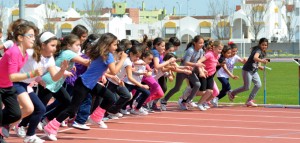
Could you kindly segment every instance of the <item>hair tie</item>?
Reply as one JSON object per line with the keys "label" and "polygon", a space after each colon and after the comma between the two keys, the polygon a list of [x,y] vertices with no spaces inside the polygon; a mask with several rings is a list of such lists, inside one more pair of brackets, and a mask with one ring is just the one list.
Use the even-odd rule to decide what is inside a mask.
{"label": "hair tie", "polygon": [[229,41],[228,44],[229,45],[231,45],[235,43],[233,41]]}
{"label": "hair tie", "polygon": [[45,32],[41,35],[40,39],[41,43],[43,43],[53,37],[56,37],[53,33],[49,32]]}

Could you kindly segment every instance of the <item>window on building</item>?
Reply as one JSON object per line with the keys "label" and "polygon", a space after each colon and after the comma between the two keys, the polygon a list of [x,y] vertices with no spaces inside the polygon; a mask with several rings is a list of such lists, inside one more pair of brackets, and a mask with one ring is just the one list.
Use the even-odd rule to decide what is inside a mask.
{"label": "window on building", "polygon": [[176,35],[176,28],[166,28],[165,31],[165,38],[168,39],[171,37],[177,36]]}
{"label": "window on building", "polygon": [[209,27],[200,27],[200,35],[206,38],[210,38],[211,36],[211,28]]}
{"label": "window on building", "polygon": [[149,35],[155,35],[155,29],[150,29],[149,31]]}
{"label": "window on building", "polygon": [[105,28],[101,28],[99,32],[100,34],[104,34],[105,32]]}
{"label": "window on building", "polygon": [[296,16],[299,16],[299,8],[300,7],[296,8],[295,13]]}
{"label": "window on building", "polygon": [[144,29],[140,29],[138,32],[139,36],[145,35],[144,34]]}
{"label": "window on building", "polygon": [[127,36],[131,36],[131,30],[126,30],[126,34]]}
{"label": "window on building", "polygon": [[62,31],[61,36],[62,37],[69,35],[71,32],[69,31]]}

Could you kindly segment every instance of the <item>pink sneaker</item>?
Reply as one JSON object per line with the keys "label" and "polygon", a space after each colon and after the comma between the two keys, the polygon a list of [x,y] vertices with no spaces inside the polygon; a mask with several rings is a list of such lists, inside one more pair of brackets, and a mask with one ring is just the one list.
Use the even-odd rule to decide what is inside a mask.
{"label": "pink sneaker", "polygon": [[257,107],[258,105],[254,103],[254,100],[249,100],[251,101],[246,102],[246,106],[249,107]]}

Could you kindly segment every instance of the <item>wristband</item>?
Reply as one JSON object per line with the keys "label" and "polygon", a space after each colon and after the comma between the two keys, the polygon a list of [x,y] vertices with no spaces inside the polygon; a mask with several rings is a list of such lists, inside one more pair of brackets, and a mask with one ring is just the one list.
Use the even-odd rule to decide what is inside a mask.
{"label": "wristband", "polygon": [[26,74],[27,78],[30,78],[30,75],[28,71]]}

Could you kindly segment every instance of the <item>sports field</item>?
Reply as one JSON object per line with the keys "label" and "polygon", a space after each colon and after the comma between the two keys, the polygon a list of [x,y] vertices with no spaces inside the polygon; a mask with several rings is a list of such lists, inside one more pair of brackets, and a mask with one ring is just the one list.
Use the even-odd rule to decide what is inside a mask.
{"label": "sports field", "polygon": [[[298,71],[298,67],[295,63],[290,60],[292,62],[272,62],[272,58],[271,61],[267,66],[273,69],[271,70],[266,70],[266,82],[267,104],[271,104],[294,105],[299,105],[298,101],[299,83]],[[231,88],[234,89],[240,87],[243,83],[241,73],[242,69],[235,69],[233,73],[241,78],[237,80],[230,79],[231,84]],[[244,103],[247,99],[250,92],[253,86],[253,84],[249,91],[240,94],[235,98],[234,103]],[[255,99],[257,103],[262,104],[264,103],[264,97],[263,99],[264,91],[264,86],[263,86],[259,91]],[[183,92],[186,86],[186,83],[184,83],[179,92],[170,99],[173,101],[178,100],[178,98]],[[175,81],[168,83],[168,91],[175,85]],[[262,83],[264,85],[263,76],[263,71],[259,71]],[[214,79],[218,85],[219,89],[221,89],[221,85],[217,78]],[[229,102],[228,98],[224,97],[220,102]]]}

